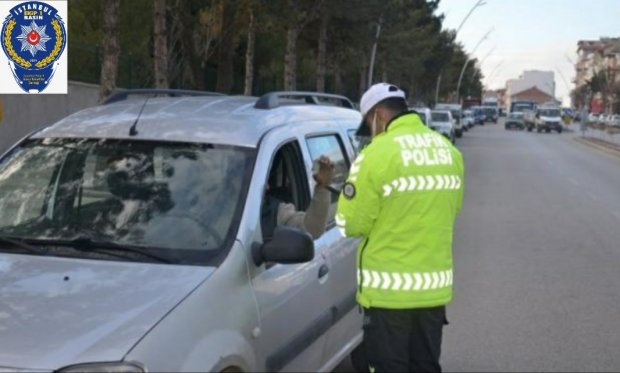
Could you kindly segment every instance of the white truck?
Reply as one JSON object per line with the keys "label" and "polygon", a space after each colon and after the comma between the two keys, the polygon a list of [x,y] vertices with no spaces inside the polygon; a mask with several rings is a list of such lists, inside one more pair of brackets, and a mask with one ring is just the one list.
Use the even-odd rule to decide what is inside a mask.
{"label": "white truck", "polygon": [[534,128],[539,133],[543,131],[543,130],[548,133],[553,130],[562,133],[563,129],[561,111],[558,106],[551,105],[548,105],[524,111],[524,122],[528,131],[532,131]]}

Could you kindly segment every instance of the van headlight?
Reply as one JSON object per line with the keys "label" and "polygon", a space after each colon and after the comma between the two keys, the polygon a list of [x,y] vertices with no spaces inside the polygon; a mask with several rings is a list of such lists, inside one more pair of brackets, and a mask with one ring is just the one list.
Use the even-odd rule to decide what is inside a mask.
{"label": "van headlight", "polygon": [[96,373],[147,373],[147,369],[140,364],[135,362],[112,362],[108,363],[89,363],[72,365],[58,370],[58,373]]}

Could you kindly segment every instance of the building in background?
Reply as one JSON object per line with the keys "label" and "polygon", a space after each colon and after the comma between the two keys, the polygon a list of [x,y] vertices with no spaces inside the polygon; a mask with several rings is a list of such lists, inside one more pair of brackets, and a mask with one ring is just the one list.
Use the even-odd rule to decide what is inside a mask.
{"label": "building in background", "polygon": [[[581,92],[582,96],[587,91],[586,86],[590,84],[595,76],[602,76],[601,82],[593,85],[603,87],[600,91],[594,93],[589,103],[590,110],[595,113],[605,112],[609,112],[613,111],[614,100],[610,99],[620,82],[620,73],[619,69],[620,59],[620,38],[601,38],[598,40],[582,40],[577,43],[577,53],[578,57],[575,67],[576,72],[574,81],[575,85],[575,92]],[[581,106],[580,103],[573,102],[573,106]],[[577,101],[581,101],[580,97]]]}
{"label": "building in background", "polygon": [[509,108],[513,100],[531,100],[539,104],[546,103],[552,101],[557,101],[555,97],[556,88],[555,79],[555,75],[553,71],[530,70],[525,72],[517,79],[511,79],[506,82],[505,107]]}

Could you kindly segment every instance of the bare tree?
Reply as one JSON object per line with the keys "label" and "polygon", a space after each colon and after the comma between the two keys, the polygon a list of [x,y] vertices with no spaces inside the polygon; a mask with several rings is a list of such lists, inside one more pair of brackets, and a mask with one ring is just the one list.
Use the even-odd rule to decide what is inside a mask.
{"label": "bare tree", "polygon": [[166,0],[155,0],[154,5],[154,63],[155,85],[158,88],[169,89],[168,70],[168,48],[166,22]]}
{"label": "bare tree", "polygon": [[114,89],[116,89],[118,70],[118,64],[120,51],[119,40],[120,1],[121,0],[107,0],[105,3],[105,10],[103,13],[104,20],[103,25],[103,32],[105,36],[103,39],[103,59],[101,68],[100,83],[100,91],[99,96],[101,101],[111,94]]}
{"label": "bare tree", "polygon": [[304,27],[311,21],[316,18],[318,10],[322,7],[324,0],[311,1],[295,0],[291,0],[290,9],[284,9],[290,12],[287,16],[289,17],[287,31],[284,76],[284,88],[287,90],[296,90],[297,70],[297,42],[300,34]]}
{"label": "bare tree", "polygon": [[327,66],[327,42],[328,34],[327,30],[329,21],[329,13],[324,5],[321,10],[321,18],[319,34],[318,45],[316,89],[319,92],[325,92],[325,82]]}
{"label": "bare tree", "polygon": [[247,45],[245,63],[245,74],[244,91],[244,95],[250,96],[252,93],[254,73],[254,65],[255,43],[256,34],[255,19],[254,9],[250,9],[249,18],[249,22],[247,40]]}
{"label": "bare tree", "polygon": [[221,20],[221,35],[219,45],[216,91],[230,94],[233,84],[233,72],[235,44],[234,24],[238,1],[236,0],[227,0],[222,3]]}

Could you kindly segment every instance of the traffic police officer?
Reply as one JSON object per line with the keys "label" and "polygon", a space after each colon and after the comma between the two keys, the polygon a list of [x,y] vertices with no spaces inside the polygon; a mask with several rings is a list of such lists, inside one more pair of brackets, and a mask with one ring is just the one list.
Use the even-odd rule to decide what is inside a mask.
{"label": "traffic police officer", "polygon": [[452,300],[453,272],[452,247],[454,222],[462,206],[464,166],[461,154],[446,138],[425,126],[417,114],[408,110],[404,92],[394,85],[380,83],[373,86],[363,95],[360,105],[363,121],[360,130],[368,129],[373,140],[360,154],[353,164],[339,200],[337,222],[347,236],[362,237],[357,255],[358,281],[357,301],[365,310],[365,347],[370,371],[442,371],[439,363],[443,326],[447,323],[444,306]]}

